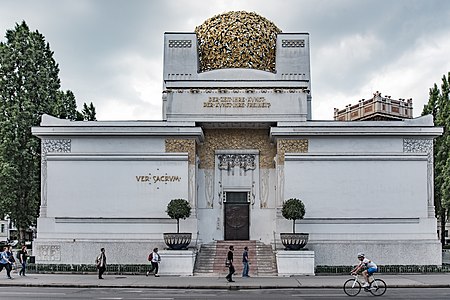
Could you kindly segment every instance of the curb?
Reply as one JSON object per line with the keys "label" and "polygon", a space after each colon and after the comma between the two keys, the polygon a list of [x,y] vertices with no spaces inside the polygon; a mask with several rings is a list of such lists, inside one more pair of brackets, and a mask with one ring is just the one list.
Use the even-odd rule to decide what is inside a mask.
{"label": "curb", "polygon": [[[133,289],[137,288],[142,289],[200,289],[223,290],[237,290],[244,289],[248,290],[265,289],[342,289],[342,286],[330,285],[296,285],[288,286],[284,285],[280,286],[276,285],[267,285],[263,286],[259,285],[241,285],[237,284],[229,285],[230,284],[222,285],[201,286],[193,285],[163,285],[159,286],[143,285],[135,284],[137,285],[110,285],[88,284],[55,284],[35,283],[37,284],[29,283],[0,283],[0,287],[42,287],[65,288],[95,288],[122,289],[126,288]],[[426,285],[414,284],[410,285],[392,284],[387,286],[388,289],[393,288],[450,288],[450,284],[434,284]]]}

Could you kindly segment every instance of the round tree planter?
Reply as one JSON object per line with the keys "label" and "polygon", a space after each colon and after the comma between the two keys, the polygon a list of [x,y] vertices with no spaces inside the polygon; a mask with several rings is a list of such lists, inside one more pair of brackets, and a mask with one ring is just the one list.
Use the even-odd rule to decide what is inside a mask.
{"label": "round tree planter", "polygon": [[309,238],[309,234],[307,233],[280,233],[280,235],[281,241],[285,248],[285,250],[299,250],[303,248],[307,243]]}
{"label": "round tree planter", "polygon": [[187,249],[187,248],[191,241],[192,235],[192,233],[163,233],[164,241],[167,246],[172,250],[176,250]]}

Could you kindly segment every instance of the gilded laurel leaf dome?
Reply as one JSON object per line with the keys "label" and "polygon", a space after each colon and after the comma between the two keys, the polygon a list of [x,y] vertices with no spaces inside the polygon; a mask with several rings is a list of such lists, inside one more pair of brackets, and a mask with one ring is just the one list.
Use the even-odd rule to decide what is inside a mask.
{"label": "gilded laurel leaf dome", "polygon": [[253,12],[237,11],[233,11],[214,16],[195,29],[198,41],[200,71],[207,71],[226,68],[247,68],[275,72],[275,60],[276,42],[277,34],[281,32],[272,22],[261,16]]}

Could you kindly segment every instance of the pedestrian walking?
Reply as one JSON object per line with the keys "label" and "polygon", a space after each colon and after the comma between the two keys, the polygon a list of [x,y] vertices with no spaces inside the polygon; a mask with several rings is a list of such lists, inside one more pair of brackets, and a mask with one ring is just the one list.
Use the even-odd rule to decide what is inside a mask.
{"label": "pedestrian walking", "polygon": [[232,276],[235,272],[235,269],[233,263],[233,254],[234,248],[232,244],[230,247],[229,245],[229,250],[227,254],[226,265],[228,266],[229,270],[229,272],[226,278],[228,282],[234,282],[233,278],[232,280]]}
{"label": "pedestrian walking", "polygon": [[21,269],[19,272],[19,276],[26,276],[26,265],[28,254],[26,245],[23,245],[21,249],[18,253],[18,255],[17,257],[20,263],[22,268]]}
{"label": "pedestrian walking", "polygon": [[101,253],[97,256],[96,260],[96,264],[98,271],[98,278],[100,279],[104,279],[103,276],[103,275],[106,270],[106,259],[105,248],[101,248]]}
{"label": "pedestrian walking", "polygon": [[11,263],[9,260],[9,256],[7,252],[7,247],[3,247],[3,249],[1,249],[0,256],[0,273],[5,267],[7,276],[8,279],[13,279],[11,276],[11,272],[12,268]]}
{"label": "pedestrian walking", "polygon": [[149,254],[148,259],[151,263],[151,268],[150,270],[146,272],[146,276],[147,276],[154,271],[154,275],[155,277],[159,277],[158,270],[159,272],[159,265],[161,261],[161,258],[158,252],[158,248],[154,248],[152,252]]}
{"label": "pedestrian walking", "polygon": [[6,247],[6,251],[9,262],[10,262],[11,270],[17,270],[16,265],[16,260],[15,260],[12,248],[12,246],[10,245]]}
{"label": "pedestrian walking", "polygon": [[248,246],[244,247],[243,258],[242,263],[243,261],[243,270],[242,277],[251,277],[247,274],[249,273],[249,265],[248,250]]}

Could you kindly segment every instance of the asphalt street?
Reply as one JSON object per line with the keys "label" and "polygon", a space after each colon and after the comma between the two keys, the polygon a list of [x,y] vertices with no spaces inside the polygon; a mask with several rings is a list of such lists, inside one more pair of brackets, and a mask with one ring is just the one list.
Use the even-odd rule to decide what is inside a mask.
{"label": "asphalt street", "polygon": [[[188,289],[159,289],[137,288],[122,288],[116,289],[94,288],[29,287],[0,287],[0,299],[8,299],[23,300],[28,299],[45,300],[43,299],[54,300],[58,299],[65,300],[98,299],[99,300],[162,300],[211,299],[218,300],[233,299],[264,300],[275,299],[279,300],[286,299],[345,299],[350,298],[342,290],[337,288],[331,289],[312,289],[308,288],[302,289],[254,289],[246,290]],[[421,299],[448,300],[450,296],[450,289],[446,288],[394,288],[389,290],[379,299]],[[363,292],[356,297],[362,299],[373,296],[368,293]]]}

